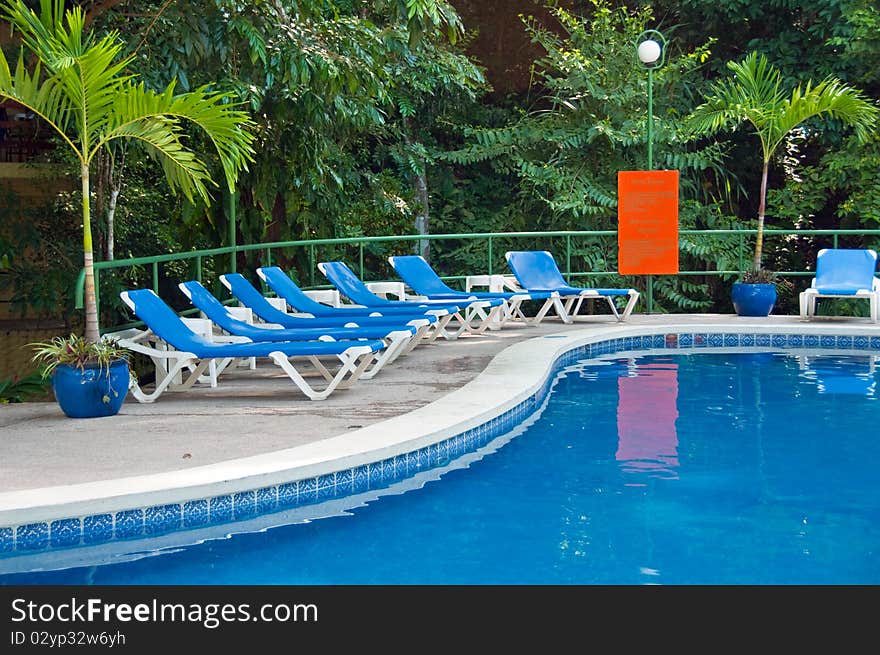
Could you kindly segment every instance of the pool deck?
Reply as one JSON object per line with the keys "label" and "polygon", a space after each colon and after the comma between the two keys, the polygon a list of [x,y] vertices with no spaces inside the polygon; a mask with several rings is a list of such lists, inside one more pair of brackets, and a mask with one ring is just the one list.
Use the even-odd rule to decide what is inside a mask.
{"label": "pool deck", "polygon": [[160,495],[164,486],[197,488],[246,476],[269,479],[274,471],[319,470],[323,461],[337,457],[347,465],[358,465],[357,448],[381,455],[387,440],[405,440],[410,432],[428,435],[478,424],[482,413],[496,411],[495,400],[522,397],[544,378],[553,359],[570,344],[605,335],[687,329],[698,326],[736,331],[780,331],[872,335],[880,336],[880,327],[862,318],[818,318],[806,323],[793,316],[746,318],[733,315],[635,315],[620,325],[604,315],[579,317],[571,326],[551,317],[538,326],[509,325],[500,330],[422,346],[389,365],[372,380],[362,380],[322,401],[309,401],[276,367],[269,365],[224,375],[216,389],[198,387],[178,393],[167,392],[152,404],[139,404],[129,395],[117,416],[97,419],[67,419],[54,402],[0,405],[0,516],[11,522],[49,519],[54,502],[76,510],[76,504],[127,490],[133,495],[146,491]]}

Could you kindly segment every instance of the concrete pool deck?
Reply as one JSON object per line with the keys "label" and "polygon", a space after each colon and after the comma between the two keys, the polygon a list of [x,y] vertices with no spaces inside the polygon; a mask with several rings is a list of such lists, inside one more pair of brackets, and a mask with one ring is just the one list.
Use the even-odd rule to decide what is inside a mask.
{"label": "concrete pool deck", "polygon": [[[67,419],[54,402],[0,405],[0,526],[96,511],[102,498],[133,499],[147,493],[153,502],[179,502],[187,494],[235,491],[235,480],[249,478],[251,487],[284,479],[273,475],[295,470],[311,476],[334,457],[345,466],[359,465],[359,448],[373,458],[416,435],[409,446],[422,447],[431,436],[474,426],[497,410],[498,402],[514,402],[539,384],[558,353],[586,340],[626,336],[639,332],[688,331],[697,328],[716,330],[880,336],[880,326],[859,318],[819,318],[805,323],[795,316],[748,318],[731,315],[675,315],[634,315],[625,323],[614,323],[609,316],[585,316],[566,326],[553,317],[536,326],[509,325],[501,330],[418,347],[370,380],[364,380],[321,401],[308,401],[274,365],[225,375],[217,389],[199,388],[164,395],[153,404],[139,404],[129,396],[118,416],[96,419]],[[183,488],[182,496],[164,491]]]}

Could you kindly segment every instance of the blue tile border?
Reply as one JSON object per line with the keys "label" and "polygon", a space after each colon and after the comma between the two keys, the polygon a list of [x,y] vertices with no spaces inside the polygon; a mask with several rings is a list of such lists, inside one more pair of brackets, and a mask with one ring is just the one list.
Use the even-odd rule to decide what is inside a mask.
{"label": "blue tile border", "polygon": [[113,540],[114,521],[112,513],[103,514],[88,516],[84,518],[82,523],[83,539],[83,543],[88,544],[102,543]]}
{"label": "blue tile border", "polygon": [[183,524],[185,528],[193,528],[208,525],[209,521],[209,510],[207,498],[198,500],[185,502],[183,506]]}
{"label": "blue tile border", "polygon": [[256,514],[263,514],[272,512],[277,509],[279,500],[279,485],[259,489],[256,493]]}
{"label": "blue tile border", "polygon": [[46,548],[49,542],[49,526],[45,523],[33,523],[16,527],[15,542],[15,546],[17,550],[25,550],[29,551],[36,550],[40,550]]}
{"label": "blue tile border", "polygon": [[12,528],[0,528],[0,553],[11,552],[14,550],[14,532]]}
{"label": "blue tile border", "polygon": [[50,544],[53,548],[78,545],[80,543],[82,532],[82,527],[79,519],[63,519],[54,521],[50,525]]}
{"label": "blue tile border", "polygon": [[230,495],[214,496],[209,499],[209,517],[212,524],[229,522],[232,518],[232,498]]}
{"label": "blue tile border", "polygon": [[144,532],[148,535],[158,535],[180,529],[182,522],[182,509],[180,504],[169,504],[160,506],[153,506],[145,509],[144,514]]}
{"label": "blue tile border", "polygon": [[290,482],[276,486],[277,506],[280,509],[286,509],[294,507],[298,505],[298,482]]}
{"label": "blue tile border", "polygon": [[233,494],[234,519],[238,520],[252,517],[256,515],[256,491],[245,491]]}
{"label": "blue tile border", "polygon": [[143,521],[144,511],[140,509],[117,512],[114,519],[114,534],[116,539],[124,539],[138,537],[143,534]]}
{"label": "blue tile border", "polygon": [[473,452],[513,429],[539,408],[546,398],[557,374],[564,368],[582,360],[623,351],[652,350],[693,350],[712,347],[767,348],[819,348],[880,350],[880,336],[774,333],[667,331],[662,333],[610,339],[574,347],[557,358],[540,388],[529,397],[481,424],[424,447],[366,464],[309,478],[207,498],[196,498],[182,503],[134,508],[107,513],[11,526],[0,527],[0,555],[75,547],[152,536],[239,520],[383,488],[424,471],[445,466],[465,453]]}

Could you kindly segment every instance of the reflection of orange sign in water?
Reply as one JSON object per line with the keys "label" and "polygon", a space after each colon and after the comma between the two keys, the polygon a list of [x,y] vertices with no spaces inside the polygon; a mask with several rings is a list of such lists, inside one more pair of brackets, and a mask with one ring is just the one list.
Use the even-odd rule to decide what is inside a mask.
{"label": "reflection of orange sign in water", "polygon": [[618,272],[625,275],[676,274],[679,270],[678,212],[679,175],[677,170],[655,171],[618,171],[618,241],[619,247]]}
{"label": "reflection of orange sign in water", "polygon": [[677,435],[675,422],[678,417],[677,404],[677,365],[673,363],[640,365],[638,377],[621,377],[618,382],[618,447],[616,458],[625,472],[646,474],[652,477],[674,479],[678,478]]}

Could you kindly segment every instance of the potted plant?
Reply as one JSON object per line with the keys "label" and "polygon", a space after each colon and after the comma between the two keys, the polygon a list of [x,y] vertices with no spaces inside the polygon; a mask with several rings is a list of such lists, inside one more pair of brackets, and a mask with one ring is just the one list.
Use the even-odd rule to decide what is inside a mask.
{"label": "potted plant", "polygon": [[770,64],[766,56],[752,52],[741,62],[728,62],[727,66],[733,73],[732,77],[712,84],[703,104],[697,107],[686,120],[692,133],[709,135],[744,122],[749,123],[759,139],[762,147],[762,166],[755,247],[751,268],[745,271],[733,290],[735,308],[740,315],[765,316],[771,312],[776,299],[775,276],[762,268],[763,242],[769,164],[775,152],[793,130],[814,117],[835,118],[845,125],[853,127],[860,141],[866,140],[875,124],[880,110],[863,97],[861,92],[844,84],[838,79],[830,77],[815,85],[811,81],[793,90],[789,97],[783,92],[781,72]]}
{"label": "potted plant", "polygon": [[762,268],[755,270],[748,270],[741,273],[739,281],[734,283],[731,292],[731,299],[736,313],[740,316],[768,316],[775,305],[778,296],[777,287],[780,281],[775,272]]}
{"label": "potted plant", "polygon": [[56,337],[50,341],[30,344],[35,350],[34,361],[42,364],[42,377],[51,377],[51,386],[56,399],[65,415],[71,418],[89,418],[115,415],[119,412],[130,384],[132,375],[130,368],[129,351],[112,339],[88,340],[81,336],[72,334],[67,337]]}
{"label": "potted plant", "polygon": [[[127,69],[134,56],[120,57],[122,43],[115,31],[100,37],[87,30],[83,8],[75,6],[65,10],[62,0],[40,0],[39,16],[20,0],[0,0],[0,15],[19,32],[23,48],[16,66],[11,67],[0,49],[0,99],[12,100],[36,115],[67,144],[81,166],[85,325],[83,342],[66,338],[37,354],[50,364],[53,356],[68,358],[67,347],[81,348],[84,360],[103,361],[116,349],[101,342],[97,311],[90,214],[90,164],[98,153],[120,138],[140,144],[161,163],[172,191],[182,191],[188,199],[200,198],[206,205],[211,202],[208,186],[216,186],[205,163],[186,144],[184,122],[201,130],[215,149],[231,192],[238,175],[252,161],[254,136],[247,131],[253,123],[231,101],[229,94],[202,88],[176,95],[173,81],[159,93],[146,88]],[[74,367],[81,372],[92,371],[89,365]]]}

